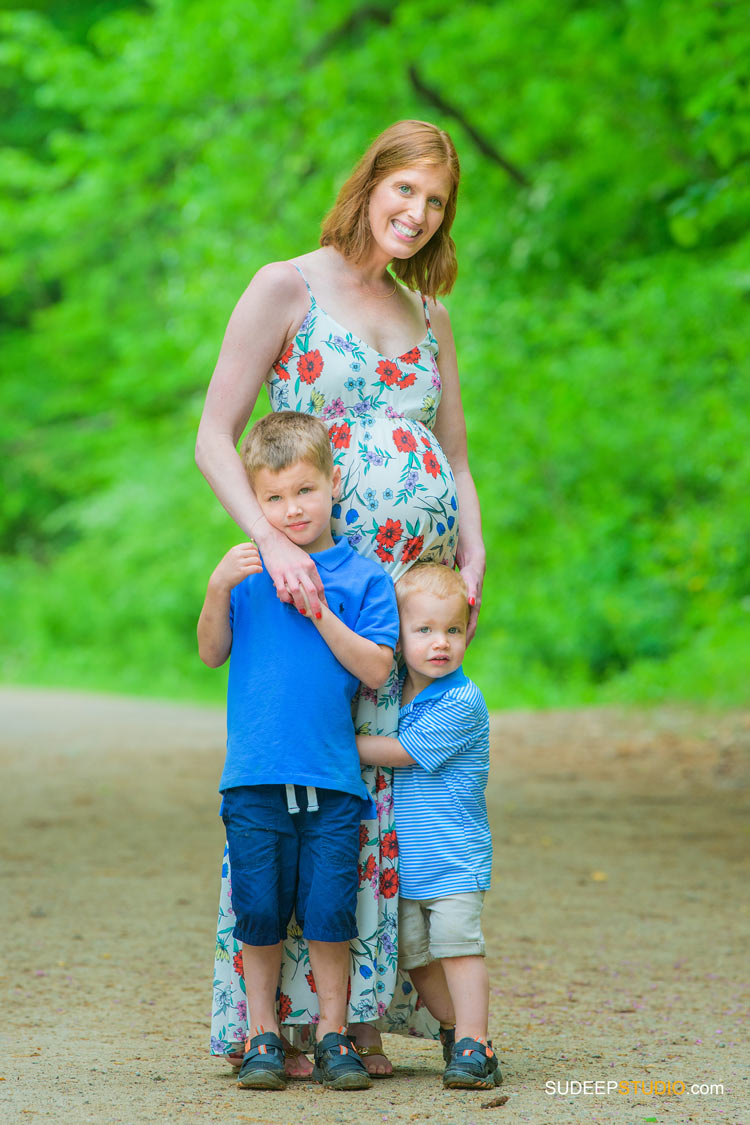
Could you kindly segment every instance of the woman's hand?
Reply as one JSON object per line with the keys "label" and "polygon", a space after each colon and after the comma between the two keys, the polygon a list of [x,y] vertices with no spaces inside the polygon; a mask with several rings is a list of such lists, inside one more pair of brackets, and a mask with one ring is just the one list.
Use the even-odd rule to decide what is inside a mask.
{"label": "woman's hand", "polygon": [[276,588],[277,595],[281,601],[294,605],[298,611],[305,613],[309,610],[316,617],[320,615],[321,604],[327,604],[321,579],[310,555],[293,543],[281,532],[271,526],[264,516],[260,516],[253,524],[251,531],[260,551],[264,565]]}
{"label": "woman's hand", "polygon": [[486,568],[486,562],[484,551],[476,551],[469,557],[464,557],[459,545],[457,553],[457,562],[459,570],[466,583],[470,608],[470,614],[467,629],[467,646],[475,636],[481,604],[483,584]]}

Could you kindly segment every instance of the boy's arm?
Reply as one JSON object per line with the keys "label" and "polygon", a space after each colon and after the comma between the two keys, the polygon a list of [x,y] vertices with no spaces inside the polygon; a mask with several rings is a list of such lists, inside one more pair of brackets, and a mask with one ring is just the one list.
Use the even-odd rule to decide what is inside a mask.
{"label": "boy's arm", "polygon": [[339,662],[350,672],[372,689],[376,689],[384,685],[390,674],[393,664],[394,649],[387,645],[377,643],[356,633],[341,621],[330,609],[327,605],[321,605],[320,616],[310,614],[311,619],[326,643]]}
{"label": "boy's arm", "polygon": [[417,764],[396,738],[381,736],[358,735],[355,739],[360,760],[363,764],[378,765],[391,767],[398,766],[409,766]]}
{"label": "boy's arm", "polygon": [[210,577],[197,628],[199,655],[201,660],[210,667],[218,667],[224,663],[230,654],[232,643],[232,629],[230,623],[231,590],[250,574],[260,573],[263,569],[258,551],[254,544],[245,543],[232,548],[223,558]]}

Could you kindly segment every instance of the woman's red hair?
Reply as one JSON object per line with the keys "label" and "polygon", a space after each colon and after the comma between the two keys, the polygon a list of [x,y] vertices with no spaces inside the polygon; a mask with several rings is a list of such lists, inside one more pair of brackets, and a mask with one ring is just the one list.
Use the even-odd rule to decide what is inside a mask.
{"label": "woman's red hair", "polygon": [[445,203],[442,223],[429,242],[410,258],[394,258],[391,263],[392,273],[410,288],[434,298],[437,294],[451,292],[457,273],[455,246],[449,233],[455,216],[460,168],[455,148],[448,133],[427,122],[405,119],[391,125],[372,142],[339,192],[335,205],[323,222],[320,242],[322,246],[332,245],[348,259],[358,263],[368,250],[371,235],[368,217],[369,197],[375,186],[394,171],[421,165],[444,167],[450,172],[451,190]]}

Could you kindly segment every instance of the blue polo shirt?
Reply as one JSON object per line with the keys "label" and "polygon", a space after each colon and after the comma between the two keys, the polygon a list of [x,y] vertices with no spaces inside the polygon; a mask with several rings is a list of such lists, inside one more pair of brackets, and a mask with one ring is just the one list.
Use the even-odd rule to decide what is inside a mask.
{"label": "blue polo shirt", "polygon": [[[267,571],[249,576],[232,590],[230,620],[233,632],[228,685],[226,758],[219,791],[238,786],[286,783],[332,789],[361,797],[368,804],[362,816],[375,816],[371,798],[361,776],[352,715],[352,700],[360,682],[337,660],[310,620],[292,606],[280,602]],[[395,647],[400,627],[392,579],[373,561],[360,557],[342,536],[326,551],[311,553],[325,589],[328,606],[351,630],[375,642]]]}
{"label": "blue polo shirt", "polygon": [[399,883],[402,897],[419,900],[490,888],[492,844],[484,793],[489,773],[489,714],[480,690],[460,669],[432,682],[400,711],[398,740],[417,764],[394,769],[394,811],[400,858]]}

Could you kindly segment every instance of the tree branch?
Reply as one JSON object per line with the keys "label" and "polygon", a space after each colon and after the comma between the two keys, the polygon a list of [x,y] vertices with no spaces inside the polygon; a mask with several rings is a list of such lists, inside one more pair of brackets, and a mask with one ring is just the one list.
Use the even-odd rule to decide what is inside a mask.
{"label": "tree branch", "polygon": [[339,25],[328,32],[321,40],[315,48],[304,60],[304,65],[310,66],[320,61],[326,54],[363,27],[366,23],[373,22],[385,26],[389,25],[393,18],[394,10],[369,4],[355,10]]}
{"label": "tree branch", "polygon": [[485,138],[476,129],[467,119],[463,112],[443,99],[442,95],[427,85],[422,78],[414,65],[410,65],[408,72],[410,80],[416,92],[443,114],[456,120],[471,138],[480,152],[486,157],[504,169],[516,182],[525,187],[530,186],[530,182],[521,170],[508,160]]}

